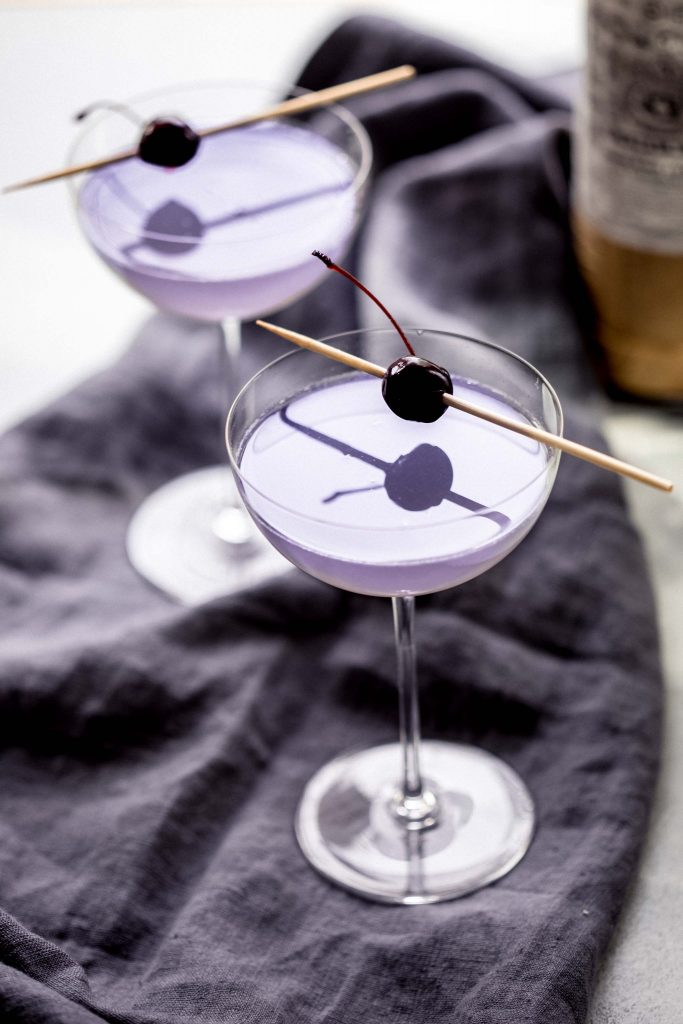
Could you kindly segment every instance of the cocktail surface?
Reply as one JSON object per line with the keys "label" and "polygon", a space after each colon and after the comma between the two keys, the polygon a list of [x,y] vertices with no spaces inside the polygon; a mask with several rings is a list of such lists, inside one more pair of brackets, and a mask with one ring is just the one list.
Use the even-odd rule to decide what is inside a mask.
{"label": "cocktail surface", "polygon": [[[344,589],[373,594],[422,593],[447,588],[479,574],[505,556],[531,528],[547,497],[549,453],[543,445],[451,408],[437,423],[407,422],[396,417],[383,402],[378,380],[352,374],[305,392],[261,419],[250,432],[240,455],[241,486],[248,507],[272,543],[301,568]],[[454,395],[524,422],[525,417],[502,397],[454,377]]]}

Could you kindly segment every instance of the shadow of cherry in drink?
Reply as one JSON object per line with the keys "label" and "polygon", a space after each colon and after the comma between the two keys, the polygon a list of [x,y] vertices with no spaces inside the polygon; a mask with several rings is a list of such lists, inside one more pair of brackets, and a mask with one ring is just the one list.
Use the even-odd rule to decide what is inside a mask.
{"label": "shadow of cherry in drink", "polygon": [[[167,256],[181,255],[197,248],[211,229],[253,217],[257,217],[321,197],[343,191],[345,185],[336,184],[322,188],[295,193],[276,200],[243,206],[235,206],[219,216],[203,221],[193,209],[177,199],[170,199],[150,213],[143,223],[139,239],[121,250],[127,256],[132,256],[136,250],[142,246]],[[130,202],[132,198],[118,181],[115,190],[126,195]]]}
{"label": "shadow of cherry in drink", "polygon": [[383,471],[385,475],[384,483],[344,490],[336,491],[322,501],[327,504],[347,495],[375,490],[384,489],[391,502],[408,511],[422,511],[448,501],[484,517],[495,523],[502,530],[511,524],[509,517],[451,489],[454,477],[453,467],[447,454],[436,446],[423,443],[392,462],[388,462],[311,427],[293,420],[286,405],[279,414],[283,422],[317,442],[321,443]]}
{"label": "shadow of cherry in drink", "polygon": [[453,469],[449,458],[443,450],[431,444],[421,444],[410,452],[401,456],[389,466],[386,472],[384,487],[390,500],[402,508],[411,511],[420,511],[437,506],[445,499],[451,488],[453,481]]}
{"label": "shadow of cherry in drink", "polygon": [[169,200],[150,214],[143,226],[145,243],[149,249],[169,255],[185,253],[197,247],[205,232],[205,226],[193,210],[177,200]]}

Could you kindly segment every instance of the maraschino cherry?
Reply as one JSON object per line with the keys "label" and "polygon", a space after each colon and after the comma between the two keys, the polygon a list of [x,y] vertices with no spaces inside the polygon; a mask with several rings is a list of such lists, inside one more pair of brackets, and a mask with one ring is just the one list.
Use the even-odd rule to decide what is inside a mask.
{"label": "maraschino cherry", "polygon": [[377,297],[351,273],[335,263],[327,256],[317,250],[312,253],[330,269],[339,273],[348,279],[374,301],[390,321],[403,341],[410,354],[399,358],[388,366],[382,382],[382,395],[389,408],[399,417],[408,420],[423,422],[434,422],[444,414],[447,408],[442,399],[445,393],[453,394],[452,378],[446,369],[417,355],[401,327]]}
{"label": "maraschino cherry", "polygon": [[187,164],[195,155],[199,147],[200,139],[196,132],[185,122],[178,118],[165,117],[153,119],[144,128],[137,151],[139,158],[147,163],[167,168],[176,168]]}
{"label": "maraschino cherry", "polygon": [[121,114],[142,127],[142,132],[136,153],[143,162],[166,168],[177,168],[185,165],[196,155],[200,142],[200,137],[186,122],[175,116],[157,117],[143,125],[134,112],[124,104],[107,101],[97,101],[79,112],[75,119],[79,121],[98,109],[109,109]]}
{"label": "maraschino cherry", "polygon": [[386,402],[395,414],[404,419],[425,422],[433,422],[440,418],[446,410],[442,397],[444,393],[453,394],[453,387],[450,375],[446,369],[430,361],[417,356],[399,357],[389,365],[382,382],[382,393]]}

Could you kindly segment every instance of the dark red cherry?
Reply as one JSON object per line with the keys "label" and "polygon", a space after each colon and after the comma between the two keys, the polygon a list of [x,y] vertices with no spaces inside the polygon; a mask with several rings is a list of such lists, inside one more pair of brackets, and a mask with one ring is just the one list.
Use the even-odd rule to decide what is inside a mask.
{"label": "dark red cherry", "polygon": [[410,452],[399,457],[387,470],[384,484],[388,497],[396,504],[409,511],[422,511],[434,506],[438,506],[449,492],[453,481],[453,469],[449,458],[443,450],[433,445],[421,444]]}
{"label": "dark red cherry", "polygon": [[196,132],[181,119],[164,117],[152,120],[145,126],[138,148],[138,155],[145,163],[168,168],[175,168],[185,165],[194,157],[198,149],[200,140]]}
{"label": "dark red cherry", "polygon": [[441,399],[444,393],[454,393],[451,378],[447,370],[430,361],[417,356],[407,356],[395,360],[387,369],[382,382],[382,396],[392,411],[402,419],[424,422],[434,422],[444,414],[447,408]]}

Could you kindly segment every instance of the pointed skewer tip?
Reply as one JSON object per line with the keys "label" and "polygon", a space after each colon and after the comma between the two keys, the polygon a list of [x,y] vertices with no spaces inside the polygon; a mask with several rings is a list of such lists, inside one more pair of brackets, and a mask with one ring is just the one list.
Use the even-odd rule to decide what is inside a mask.
{"label": "pointed skewer tip", "polygon": [[[463,412],[491,422],[503,428],[533,439],[542,444],[549,445],[601,468],[632,479],[670,494],[674,488],[673,482],[615,458],[604,453],[532,425],[525,425],[503,416],[489,412],[445,393],[443,399],[444,403]],[[369,362],[328,344],[262,320],[256,320],[257,325],[301,347],[340,362],[352,368],[383,377],[386,372],[385,368]]]}

